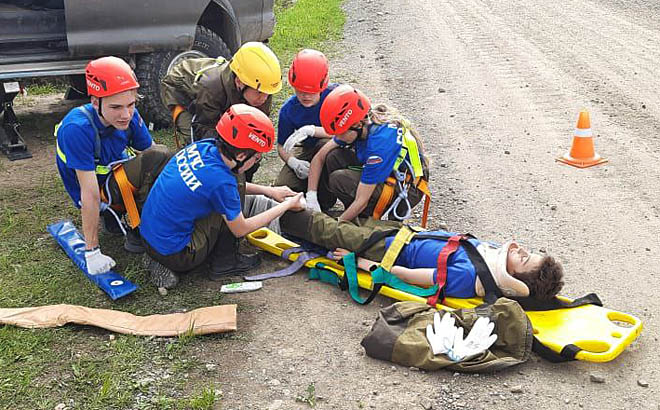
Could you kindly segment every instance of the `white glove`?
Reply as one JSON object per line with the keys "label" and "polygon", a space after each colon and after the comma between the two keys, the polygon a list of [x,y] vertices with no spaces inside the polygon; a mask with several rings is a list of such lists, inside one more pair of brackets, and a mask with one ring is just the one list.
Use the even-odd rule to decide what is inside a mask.
{"label": "white glove", "polygon": [[439,311],[434,314],[434,323],[435,331],[431,324],[427,325],[426,332],[426,336],[431,346],[434,355],[443,354],[447,354],[451,349],[454,342],[455,335],[458,329],[454,326],[455,320],[453,316],[449,312],[445,312],[444,316],[440,319]]}
{"label": "white glove", "polygon": [[295,145],[303,141],[309,137],[314,136],[316,127],[313,125],[307,125],[300,128],[295,131],[288,137],[283,146],[284,151],[288,153],[292,150]]}
{"label": "white glove", "polygon": [[87,269],[88,274],[93,275],[104,273],[108,271],[114,267],[116,263],[112,258],[101,253],[100,249],[98,248],[92,250],[85,250],[85,258]]}
{"label": "white glove", "polygon": [[467,357],[478,354],[488,349],[497,339],[497,335],[492,333],[495,325],[487,317],[479,317],[476,321],[467,337],[463,341],[463,328],[459,328],[455,336],[453,346],[451,350],[447,355],[453,361],[459,361]]}
{"label": "white glove", "polygon": [[292,155],[287,159],[287,165],[295,172],[296,176],[300,179],[307,179],[309,174],[310,162],[303,160],[297,158]]}
{"label": "white glove", "polygon": [[319,204],[317,196],[317,191],[308,191],[306,194],[306,205],[307,209],[314,211],[320,212],[321,210],[320,204]]}

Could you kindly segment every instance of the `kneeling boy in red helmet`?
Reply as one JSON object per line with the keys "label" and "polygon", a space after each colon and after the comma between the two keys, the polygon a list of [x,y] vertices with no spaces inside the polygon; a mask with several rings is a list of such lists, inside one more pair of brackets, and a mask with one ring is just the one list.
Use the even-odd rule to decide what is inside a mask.
{"label": "kneeling boy in red helmet", "polygon": [[[140,254],[144,249],[137,227],[140,222],[140,211],[151,185],[171,155],[165,146],[154,144],[147,128],[135,107],[139,85],[131,67],[122,59],[110,56],[90,61],[85,72],[88,93],[91,97],[91,103],[72,109],[56,127],[57,167],[65,188],[76,206],[81,209],[82,229],[85,239],[85,257],[88,274],[103,274],[116,265],[114,259],[102,253],[99,247],[98,232],[99,214],[103,217],[104,224],[109,231],[126,233],[125,250]],[[120,219],[122,214],[127,214],[127,222],[130,229],[125,229]]]}
{"label": "kneeling boy in red helmet", "polygon": [[266,195],[279,203],[261,213],[245,218],[235,175],[243,173],[261,159],[261,155],[272,148],[274,140],[274,128],[269,118],[256,108],[241,104],[230,106],[216,125],[217,137],[197,141],[180,150],[165,167],[153,187],[144,208],[141,232],[146,244],[145,264],[151,275],[152,282],[161,290],[174,287],[178,282],[178,274],[209,264],[209,278],[213,280],[228,275],[245,272],[257,266],[259,259],[246,257],[238,253],[238,238],[268,224],[288,210],[302,210],[304,206],[303,194],[296,194],[286,187],[269,187],[248,183],[245,190],[248,195]]}

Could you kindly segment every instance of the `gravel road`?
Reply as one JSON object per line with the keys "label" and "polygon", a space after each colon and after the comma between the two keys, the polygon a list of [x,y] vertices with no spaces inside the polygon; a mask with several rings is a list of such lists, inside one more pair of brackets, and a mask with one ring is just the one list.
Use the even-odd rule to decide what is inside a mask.
{"label": "gravel road", "polygon": [[[612,0],[546,2],[539,0],[471,0],[401,1],[349,0],[345,6],[348,16],[343,45],[345,55],[331,63],[335,80],[350,82],[363,89],[376,102],[389,102],[410,118],[420,130],[432,159],[433,226],[445,221],[452,229],[502,241],[513,237],[564,262],[568,280],[563,294],[576,297],[595,291],[608,307],[630,313],[644,321],[644,333],[621,356],[609,363],[576,362],[551,365],[535,356],[526,364],[495,375],[465,376],[445,372],[425,373],[365,358],[359,343],[376,315],[378,304],[364,308],[349,303],[343,294],[297,276],[268,284],[266,306],[245,325],[256,337],[235,355],[249,358],[224,401],[227,408],[303,407],[290,400],[314,380],[321,408],[436,409],[509,408],[659,409],[658,298],[660,267],[660,194],[658,190],[660,135],[660,7],[657,2]],[[569,150],[578,113],[583,108],[590,112],[597,152],[610,162],[587,170],[557,164],[554,159]],[[602,376],[604,383],[592,382]]]}
{"label": "gravel road", "polygon": [[[410,369],[366,357],[359,343],[375,319],[379,307],[392,302],[384,297],[365,307],[353,304],[344,293],[299,275],[267,282],[262,291],[228,296],[226,302],[240,304],[238,336],[204,344],[200,359],[216,369],[214,378],[222,384],[222,409],[307,408],[306,403],[295,400],[314,382],[317,409],[537,409],[548,408],[621,409],[660,409],[660,361],[658,353],[660,250],[660,167],[657,161],[660,154],[660,2],[649,0],[568,0],[552,2],[539,0],[346,0],[345,7],[348,14],[341,56],[333,56],[331,71],[335,81],[353,83],[378,102],[392,103],[413,122],[423,137],[432,162],[432,228],[445,221],[451,229],[498,241],[513,237],[536,250],[542,250],[562,260],[567,274],[564,295],[576,297],[595,291],[608,307],[635,315],[645,323],[642,336],[615,360],[607,363],[573,362],[553,365],[534,356],[523,365],[492,375],[463,375]],[[590,169],[577,169],[554,162],[569,149],[579,110],[590,111],[597,152],[610,162]],[[284,265],[266,256],[268,268]]]}

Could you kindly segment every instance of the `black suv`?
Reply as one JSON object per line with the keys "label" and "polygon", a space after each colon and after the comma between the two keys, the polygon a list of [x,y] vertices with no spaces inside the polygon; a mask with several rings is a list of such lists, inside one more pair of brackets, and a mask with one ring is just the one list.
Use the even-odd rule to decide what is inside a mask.
{"label": "black suv", "polygon": [[89,60],[100,56],[111,55],[123,57],[134,67],[141,86],[140,91],[145,97],[140,108],[146,119],[155,123],[167,123],[168,118],[160,99],[159,81],[176,62],[184,58],[204,56],[230,56],[245,41],[265,41],[272,35],[274,25],[273,0],[4,0],[0,2],[0,95],[2,105],[0,113],[5,112],[0,136],[3,151],[20,154],[22,143],[10,103],[18,91],[18,80],[26,78],[69,75],[74,90],[85,94],[84,78],[80,75]]}

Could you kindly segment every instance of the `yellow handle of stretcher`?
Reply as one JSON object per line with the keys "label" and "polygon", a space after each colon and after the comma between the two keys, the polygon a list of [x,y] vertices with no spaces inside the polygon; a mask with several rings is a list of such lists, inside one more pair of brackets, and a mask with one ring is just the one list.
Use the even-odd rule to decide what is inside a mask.
{"label": "yellow handle of stretcher", "polygon": [[[632,315],[594,305],[585,305],[579,307],[546,311],[526,311],[532,325],[535,337],[546,346],[558,353],[568,344],[573,344],[582,349],[576,355],[576,359],[591,362],[605,362],[613,360],[638,337],[642,330],[642,322]],[[288,240],[266,228],[262,228],[248,235],[247,240],[254,245],[280,257],[285,250],[299,245]],[[437,304],[435,308],[448,310],[464,308],[473,308],[483,303],[481,298],[460,299],[448,297],[445,301],[446,305]],[[426,299],[386,286],[382,286],[379,293],[385,296],[402,301],[411,301],[426,303]],[[342,278],[344,274],[343,267],[336,262],[325,257],[320,257],[308,261],[305,265],[309,268],[316,267],[318,263],[322,263],[324,268],[332,271]],[[358,271],[358,286],[371,290],[373,285],[370,274],[363,271]],[[299,255],[293,253],[289,259],[294,262]],[[567,301],[571,299],[560,297]]]}

